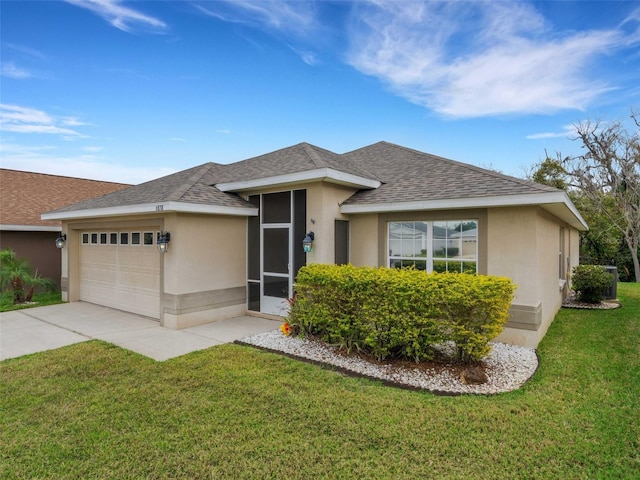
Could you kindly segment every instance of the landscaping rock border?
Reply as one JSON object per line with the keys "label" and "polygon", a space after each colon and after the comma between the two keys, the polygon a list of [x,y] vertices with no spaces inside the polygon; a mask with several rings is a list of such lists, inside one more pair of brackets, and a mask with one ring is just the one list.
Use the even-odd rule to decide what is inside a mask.
{"label": "landscaping rock border", "polygon": [[466,366],[455,364],[418,364],[406,361],[376,363],[356,355],[347,355],[339,350],[318,340],[286,336],[277,330],[243,338],[235,343],[252,346],[301,360],[322,365],[349,375],[353,375],[381,381],[386,384],[402,388],[430,391],[435,394],[446,395],[478,394],[489,395],[512,391],[518,389],[533,376],[539,366],[539,359],[535,350],[501,343],[492,343],[492,352],[479,364],[489,380],[484,384],[464,383]]}
{"label": "landscaping rock border", "polygon": [[606,310],[620,308],[621,304],[616,300],[606,300],[596,304],[576,301],[575,296],[570,296],[565,299],[562,304],[562,308],[584,309],[597,310]]}

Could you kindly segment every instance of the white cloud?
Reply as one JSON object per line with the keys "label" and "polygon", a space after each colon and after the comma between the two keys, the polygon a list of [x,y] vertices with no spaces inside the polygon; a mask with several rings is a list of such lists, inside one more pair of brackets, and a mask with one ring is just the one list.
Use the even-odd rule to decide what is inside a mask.
{"label": "white cloud", "polygon": [[43,60],[47,59],[47,56],[39,50],[29,47],[22,45],[9,42],[2,42],[3,49],[5,47],[19,53],[39,60]]}
{"label": "white cloud", "polygon": [[61,124],[67,126],[86,126],[91,124],[79,120],[77,117],[60,117],[60,120],[59,118]]}
{"label": "white cloud", "polygon": [[506,114],[548,113],[564,109],[583,109],[598,96],[612,88],[603,81],[589,79],[588,70],[596,57],[628,44],[630,36],[616,30],[598,30],[562,33],[554,32],[541,15],[529,4],[518,2],[378,2],[358,4],[349,33],[351,41],[348,62],[362,72],[379,78],[387,83],[393,91],[415,103],[450,117],[475,117]]}
{"label": "white cloud", "polygon": [[41,110],[16,105],[0,104],[0,131],[27,134],[45,134],[60,135],[65,139],[86,137],[77,131],[68,127],[74,126],[87,125],[72,117],[54,117]]}
{"label": "white cloud", "polygon": [[137,184],[174,173],[174,169],[166,167],[132,167],[128,165],[116,164],[110,162],[105,158],[92,155],[66,155],[58,153],[58,148],[51,146],[41,146],[37,147],[3,143],[0,147],[3,168],[74,177],[133,184]]}
{"label": "white cloud", "polygon": [[319,21],[317,5],[309,1],[296,1],[292,2],[255,0],[220,0],[215,2],[205,1],[199,2],[196,6],[202,13],[226,22],[246,25],[253,28],[263,29],[276,36],[288,39],[291,50],[295,53],[307,64],[313,66],[318,63],[317,56],[309,47],[293,46],[289,40],[299,43],[308,40],[317,45],[327,34],[327,30]]}
{"label": "white cloud", "polygon": [[185,142],[187,141],[183,138],[177,137],[171,137],[170,140],[177,142]]}
{"label": "white cloud", "polygon": [[577,134],[575,125],[566,125],[562,127],[563,131],[557,132],[546,132],[527,135],[526,138],[532,140],[554,138],[572,138]]}
{"label": "white cloud", "polygon": [[219,129],[215,131],[218,133],[223,134],[229,134],[232,132],[228,129]]}
{"label": "white cloud", "polygon": [[34,76],[31,72],[27,70],[17,66],[11,62],[7,62],[2,64],[1,70],[0,72],[3,77],[14,79],[24,79],[33,78]]}
{"label": "white cloud", "polygon": [[97,153],[103,150],[103,147],[97,146],[85,146],[87,147],[83,147],[82,150],[91,153]]}
{"label": "white cloud", "polygon": [[290,45],[290,49],[300,57],[303,62],[311,66],[315,66],[319,63],[317,55],[315,52],[307,50],[302,50]]}
{"label": "white cloud", "polygon": [[163,31],[167,29],[167,25],[163,21],[130,8],[123,6],[121,0],[64,0],[67,2],[76,6],[87,9],[100,16],[116,28],[129,33],[140,28],[152,29],[154,31]]}
{"label": "white cloud", "polygon": [[272,30],[302,36],[307,36],[317,27],[315,7],[312,2],[304,1],[289,2],[256,0],[221,0],[214,2],[201,2],[196,6],[201,12],[227,22],[246,24],[252,26],[266,26]]}

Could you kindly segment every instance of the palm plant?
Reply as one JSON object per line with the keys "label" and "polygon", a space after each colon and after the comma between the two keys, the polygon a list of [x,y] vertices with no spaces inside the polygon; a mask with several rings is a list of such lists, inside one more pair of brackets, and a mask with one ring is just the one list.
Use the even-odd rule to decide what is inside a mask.
{"label": "palm plant", "polygon": [[[32,298],[35,287],[41,286],[47,289],[53,288],[53,282],[49,279],[43,278],[36,273],[32,275],[31,268],[26,260],[16,256],[15,252],[9,249],[0,250],[0,289],[4,290],[5,288],[10,287],[13,292],[13,303],[16,304],[28,302]],[[29,286],[29,291],[25,295],[25,287]]]}

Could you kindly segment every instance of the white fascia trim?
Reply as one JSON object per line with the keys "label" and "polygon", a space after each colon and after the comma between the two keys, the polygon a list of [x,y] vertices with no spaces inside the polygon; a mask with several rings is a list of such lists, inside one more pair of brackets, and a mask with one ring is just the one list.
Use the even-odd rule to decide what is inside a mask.
{"label": "white fascia trim", "polygon": [[444,199],[410,202],[396,202],[375,204],[349,205],[342,205],[340,209],[341,213],[346,214],[395,212],[429,210],[499,207],[533,205],[563,204],[569,209],[580,225],[586,230],[588,227],[585,221],[564,191],[532,194],[528,194],[448,199]]}
{"label": "white fascia trim", "polygon": [[209,214],[239,216],[258,216],[258,208],[233,207],[177,202],[160,202],[155,203],[110,207],[53,213],[47,213],[40,216],[44,220],[59,220],[113,216],[133,215],[140,214],[173,212]]}
{"label": "white fascia trim", "polygon": [[563,192],[564,197],[565,201],[564,202],[565,204],[583,227],[585,231],[589,230],[588,224],[581,214],[577,208],[570,199],[567,193]]}
{"label": "white fascia trim", "polygon": [[26,225],[10,225],[0,224],[0,231],[6,231],[43,232],[61,232],[61,226],[48,226]]}
{"label": "white fascia trim", "polygon": [[219,190],[225,192],[236,192],[287,184],[293,184],[320,180],[324,180],[343,185],[359,188],[370,188],[374,189],[380,186],[381,182],[363,177],[343,172],[330,168],[322,168],[318,169],[287,174],[244,181],[223,183],[214,185]]}

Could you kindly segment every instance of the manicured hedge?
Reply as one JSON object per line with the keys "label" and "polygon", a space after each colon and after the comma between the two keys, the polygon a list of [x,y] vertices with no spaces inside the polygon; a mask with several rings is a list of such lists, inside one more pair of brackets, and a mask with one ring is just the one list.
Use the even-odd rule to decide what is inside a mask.
{"label": "manicured hedge", "polygon": [[460,361],[477,361],[490,352],[489,342],[501,332],[508,318],[508,311],[515,287],[508,278],[464,274],[438,273],[429,274],[413,269],[397,269],[314,264],[301,268],[296,278],[295,291],[288,320],[294,334],[318,336],[328,343],[337,345],[349,351],[355,349],[379,360],[390,358],[407,358],[417,361],[433,359],[435,345],[454,341]]}

